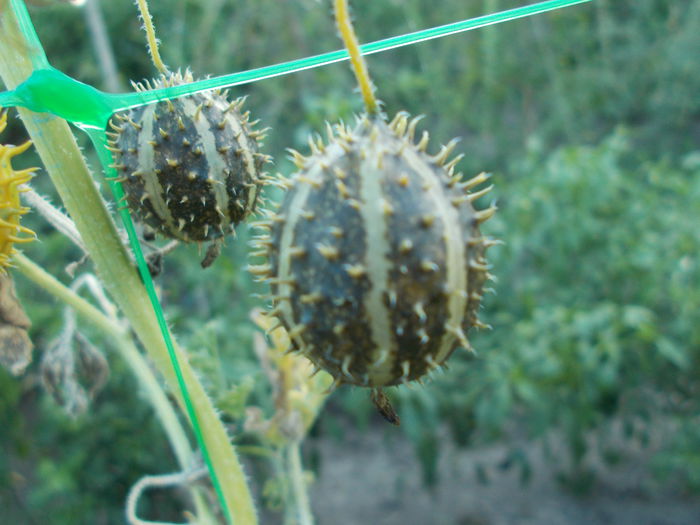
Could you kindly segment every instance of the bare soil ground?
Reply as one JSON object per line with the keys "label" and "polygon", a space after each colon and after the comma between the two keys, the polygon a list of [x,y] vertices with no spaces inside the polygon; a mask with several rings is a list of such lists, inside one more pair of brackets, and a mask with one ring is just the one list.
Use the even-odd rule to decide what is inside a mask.
{"label": "bare soil ground", "polygon": [[[517,469],[504,470],[500,466],[508,450],[505,444],[459,450],[446,437],[439,463],[440,479],[434,488],[426,489],[421,480],[421,468],[411,445],[399,432],[390,433],[380,428],[367,433],[350,430],[341,442],[324,439],[310,445],[322,453],[321,472],[309,491],[314,511],[319,525],[700,525],[700,497],[686,497],[655,480],[648,469],[651,450],[624,444],[625,459],[614,467],[607,467],[596,457],[588,462],[597,472],[596,481],[585,496],[577,496],[557,479],[563,467],[555,457],[566,457],[561,451],[554,453],[554,459],[545,459],[541,444],[523,443],[533,469],[529,483],[522,484]],[[476,465],[483,465],[481,479],[485,473],[489,483],[480,483]]]}

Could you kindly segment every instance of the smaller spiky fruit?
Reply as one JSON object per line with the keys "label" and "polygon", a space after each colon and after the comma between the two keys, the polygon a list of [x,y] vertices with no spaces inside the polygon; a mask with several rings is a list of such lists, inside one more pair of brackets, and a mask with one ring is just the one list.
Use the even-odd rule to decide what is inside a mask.
{"label": "smaller spiky fruit", "polygon": [[[258,152],[264,131],[255,131],[247,113],[240,114],[243,98],[230,103],[224,94],[206,92],[136,108],[117,115],[110,123],[113,130],[109,146],[114,155],[114,165],[122,182],[129,208],[143,222],[164,236],[186,242],[216,240],[233,231],[233,227],[255,210],[264,176],[263,166],[270,158]],[[178,73],[162,76],[151,85],[135,84],[138,90],[166,87],[193,81],[191,74],[187,71],[184,76]]]}
{"label": "smaller spiky fruit", "polygon": [[293,347],[335,378],[335,385],[345,383],[373,388],[383,414],[388,412],[380,388],[417,380],[444,363],[457,347],[471,348],[465,334],[470,327],[482,325],[476,317],[485,282],[490,276],[483,252],[495,242],[482,236],[479,225],[495,213],[494,206],[477,212],[471,204],[491,187],[470,194],[469,190],[488,179],[485,173],[465,182],[452,172],[460,157],[446,161],[457,141],[451,142],[435,155],[427,155],[428,133],[416,145],[413,139],[418,119],[409,120],[402,112],[389,124],[379,117],[363,116],[352,131],[341,125],[328,129],[329,142],[310,141],[312,155],[307,158],[293,152],[299,172],[283,183],[288,189],[277,212],[272,212],[258,225],[266,231],[256,242],[268,262],[250,269],[272,284],[274,313],[289,333]]}
{"label": "smaller spiky fruit", "polygon": [[[0,273],[4,273],[6,268],[10,266],[10,259],[15,250],[14,245],[18,243],[29,242],[36,238],[36,234],[31,230],[21,225],[20,220],[21,216],[27,213],[29,209],[22,206],[20,200],[21,186],[32,178],[35,168],[31,168],[15,171],[12,166],[12,159],[25,151],[31,146],[31,142],[27,141],[23,145],[17,146],[0,144]],[[4,131],[7,121],[7,112],[0,112],[0,133]]]}

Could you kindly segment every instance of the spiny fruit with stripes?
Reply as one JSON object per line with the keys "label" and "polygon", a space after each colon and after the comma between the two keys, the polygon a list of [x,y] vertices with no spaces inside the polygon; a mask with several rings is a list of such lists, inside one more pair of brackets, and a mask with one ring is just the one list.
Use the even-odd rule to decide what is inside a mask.
{"label": "spiny fruit with stripes", "polygon": [[461,174],[452,173],[460,157],[446,161],[457,141],[451,142],[433,156],[427,154],[428,135],[425,131],[417,145],[413,140],[418,117],[409,122],[407,115],[401,112],[389,125],[380,117],[363,116],[352,131],[340,124],[330,131],[328,144],[311,142],[312,156],[305,158],[295,153],[299,173],[281,183],[288,188],[280,207],[257,225],[266,231],[256,242],[268,263],[250,268],[269,282],[273,289],[274,314],[289,333],[294,348],[335,377],[335,385],[344,383],[374,388],[373,397],[384,415],[391,420],[395,417],[379,389],[416,380],[443,364],[457,347],[471,348],[465,334],[471,326],[483,326],[476,316],[486,281],[490,276],[483,252],[497,242],[481,235],[479,225],[494,214],[495,206],[477,212],[471,203],[490,190],[490,186],[475,192],[469,191],[488,179],[485,173],[463,182]]}
{"label": "spiny fruit with stripes", "polygon": [[[242,98],[229,103],[225,94],[205,92],[190,96],[139,107],[117,115],[110,123],[112,130],[109,146],[114,155],[114,165],[122,182],[128,206],[140,221],[166,237],[187,242],[213,241],[202,263],[206,268],[218,254],[223,237],[232,232],[235,226],[255,210],[265,176],[262,166],[271,159],[258,151],[266,130],[253,130],[255,122],[249,122],[249,112],[241,114]],[[134,84],[137,90],[166,87],[193,81],[188,70],[184,75],[177,73],[164,74],[152,83]]]}
{"label": "spiny fruit with stripes", "polygon": [[381,114],[348,12],[347,0],[334,0],[336,22],[357,78],[367,111],[350,130],[342,124],[327,128],[328,142],[310,139],[311,156],[293,153],[299,172],[281,183],[287,190],[277,211],[270,211],[259,225],[265,230],[257,243],[268,262],[250,269],[272,285],[273,313],[288,331],[292,347],[334,377],[333,388],[343,383],[371,388],[372,400],[386,420],[399,425],[399,419],[381,388],[419,380],[430,371],[444,364],[457,347],[471,348],[465,334],[473,326],[484,326],[476,317],[486,280],[490,278],[484,252],[497,241],[483,237],[479,225],[494,214],[495,206],[477,212],[471,203],[491,189],[469,192],[488,178],[484,173],[466,181],[453,171],[461,156],[447,160],[458,141],[454,140],[432,156],[426,153],[429,137],[426,131],[416,145],[414,137],[418,120],[401,111],[389,124]]}

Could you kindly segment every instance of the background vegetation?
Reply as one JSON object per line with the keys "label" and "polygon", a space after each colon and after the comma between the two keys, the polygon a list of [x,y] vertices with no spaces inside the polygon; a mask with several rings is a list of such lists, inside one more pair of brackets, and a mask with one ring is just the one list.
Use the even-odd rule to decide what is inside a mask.
{"label": "background vegetation", "polygon": [[[507,243],[492,251],[497,294],[486,299],[483,316],[495,330],[471,334],[479,356],[455,355],[449,373],[435,376],[427,387],[394,391],[403,426],[423,464],[426,483],[435,481],[440,429],[448,426],[455,442],[468,447],[496,439],[546,438],[555,432],[565,435],[572,460],[562,478],[581,489],[593,478],[585,462],[592,434],[603,436],[613,423],[624,428],[626,439],[644,442],[659,424],[677,431],[659,444],[655,462],[660,479],[673,479],[689,491],[700,490],[699,368],[700,364],[700,145],[700,1],[597,0],[589,4],[369,57],[369,66],[388,114],[402,109],[421,115],[436,144],[460,135],[466,157],[459,166],[466,174],[493,171],[500,212],[486,229]],[[41,389],[36,366],[20,381],[0,370],[0,516],[3,522],[72,524],[89,515],[89,523],[120,523],[126,491],[143,474],[176,470],[175,460],[122,363],[110,356],[111,380],[84,416],[70,420]],[[252,280],[245,272],[248,230],[242,226],[214,267],[202,272],[196,247],[177,249],[159,280],[170,325],[184,346],[196,355],[195,364],[240,444],[255,442],[242,430],[246,405],[272,412],[268,383],[253,352],[251,309],[260,305]],[[196,75],[222,74],[340,48],[327,0],[211,0],[162,0],[151,5],[165,60],[171,67],[191,67]],[[362,107],[347,65],[340,64],[239,88],[236,93],[248,94],[250,111],[272,129],[266,148],[283,174],[293,170],[284,148],[304,149],[307,136],[328,121],[349,120]],[[353,1],[358,34],[367,41],[528,3],[523,1]],[[108,85],[81,9],[53,3],[32,9],[34,21],[52,64],[72,76],[102,88]],[[154,75],[131,1],[102,2],[120,85]],[[356,425],[372,433],[381,424],[363,392],[346,389],[333,395],[313,430],[316,439],[342,439],[343,428]],[[19,293],[34,323],[32,334],[39,356],[60,330],[62,319],[54,302],[18,278]],[[29,223],[42,239],[24,251],[66,281],[65,266],[80,256],[36,216]],[[177,519],[178,509],[157,494],[149,500],[161,519]],[[528,458],[514,446],[508,462],[528,477]],[[1,139],[14,144],[23,141],[23,130],[17,122]],[[39,174],[34,187],[52,196],[49,182]],[[267,484],[268,503],[274,504],[274,485]],[[91,165],[99,165],[84,141]]]}

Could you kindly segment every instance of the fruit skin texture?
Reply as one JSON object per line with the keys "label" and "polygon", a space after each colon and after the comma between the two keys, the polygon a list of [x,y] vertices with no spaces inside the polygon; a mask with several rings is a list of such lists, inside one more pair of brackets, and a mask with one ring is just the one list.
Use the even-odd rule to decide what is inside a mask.
{"label": "fruit skin texture", "polygon": [[488,190],[470,194],[466,190],[487,179],[484,174],[464,183],[451,172],[459,158],[445,162],[455,143],[451,143],[434,156],[426,154],[427,132],[417,145],[412,142],[418,118],[410,122],[402,112],[389,124],[379,117],[362,117],[351,132],[341,125],[329,131],[329,144],[311,141],[312,154],[308,159],[295,154],[300,172],[282,184],[289,188],[277,212],[273,212],[258,226],[269,231],[256,241],[269,263],[250,268],[272,284],[274,313],[289,333],[293,347],[335,378],[335,385],[344,383],[376,388],[417,380],[446,361],[457,346],[470,347],[464,333],[472,326],[481,324],[476,317],[485,280],[489,277],[483,251],[495,241],[483,238],[478,225],[493,214],[495,207],[477,212],[470,203]]}
{"label": "fruit skin texture", "polygon": [[[183,241],[206,241],[218,239],[233,231],[234,226],[255,210],[264,176],[262,169],[268,157],[258,152],[263,132],[253,130],[247,114],[241,115],[242,98],[230,103],[223,94],[207,92],[141,107],[117,115],[110,124],[115,133],[111,134],[110,148],[114,154],[114,165],[122,182],[129,208],[143,222],[164,236]],[[155,88],[190,82],[192,75],[187,71],[184,76],[178,73],[154,80]],[[144,89],[143,85],[136,85],[137,89]]]}

